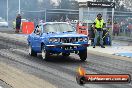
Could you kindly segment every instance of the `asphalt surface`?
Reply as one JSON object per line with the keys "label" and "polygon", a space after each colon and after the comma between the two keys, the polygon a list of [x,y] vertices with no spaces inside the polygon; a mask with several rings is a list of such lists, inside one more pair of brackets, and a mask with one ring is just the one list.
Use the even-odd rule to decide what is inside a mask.
{"label": "asphalt surface", "polygon": [[2,80],[0,80],[0,88],[12,88],[12,86],[11,86]]}
{"label": "asphalt surface", "polygon": [[[32,57],[28,55],[28,47],[26,43],[22,41],[19,40],[19,41],[11,39],[10,37],[6,37],[6,38],[2,35],[0,35],[0,62],[8,64],[8,65],[18,69],[28,74],[34,75],[36,77],[44,80],[52,84],[58,88],[132,88],[132,83],[126,84],[87,84],[83,86],[78,85],[76,82],[76,76],[78,67],[81,66],[85,68],[88,74],[128,74],[132,75],[132,62],[123,60],[105,57],[105,54],[104,56],[100,56],[88,53],[88,57],[86,62],[82,62],[80,61],[78,56],[74,54],[71,54],[70,57],[64,57],[60,55],[58,57],[57,55],[51,56],[49,61],[46,61],[42,60],[40,55],[37,56],[39,57]],[[47,88],[49,87],[45,87],[43,88]]]}

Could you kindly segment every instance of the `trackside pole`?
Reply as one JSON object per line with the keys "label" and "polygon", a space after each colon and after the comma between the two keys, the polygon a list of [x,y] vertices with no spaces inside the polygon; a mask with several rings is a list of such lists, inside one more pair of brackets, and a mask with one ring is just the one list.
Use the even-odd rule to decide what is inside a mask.
{"label": "trackside pole", "polygon": [[9,4],[8,0],[7,1],[7,23],[8,21],[8,17],[9,19],[8,15],[9,7],[8,6]]}
{"label": "trackside pole", "polygon": [[47,14],[47,10],[45,8],[45,21],[46,23]]}
{"label": "trackside pole", "polygon": [[[87,23],[87,35],[88,37],[88,32],[89,26],[88,21]],[[87,21],[89,20],[89,6],[87,10],[88,10],[88,16]]]}
{"label": "trackside pole", "polygon": [[21,1],[19,0],[19,12],[17,13],[21,14]]}
{"label": "trackside pole", "polygon": [[[113,30],[114,18],[114,8],[112,8],[112,30],[111,39],[113,36]],[[115,0],[112,1],[115,2]]]}

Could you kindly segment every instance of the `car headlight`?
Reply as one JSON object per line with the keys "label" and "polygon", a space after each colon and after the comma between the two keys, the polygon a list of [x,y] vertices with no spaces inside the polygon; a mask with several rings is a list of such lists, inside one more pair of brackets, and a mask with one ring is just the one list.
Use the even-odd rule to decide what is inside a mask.
{"label": "car headlight", "polygon": [[49,42],[59,42],[60,39],[58,38],[51,38],[50,37]]}
{"label": "car headlight", "polygon": [[78,41],[81,42],[87,42],[88,40],[88,38],[86,37],[82,38],[84,37],[82,37],[78,38]]}
{"label": "car headlight", "polygon": [[79,38],[79,40],[78,38],[79,42],[83,41],[83,38]]}
{"label": "car headlight", "polygon": [[59,42],[59,40],[60,39],[56,38],[55,37],[54,42]]}
{"label": "car headlight", "polygon": [[54,40],[51,38],[50,37],[49,42],[52,42]]}
{"label": "car headlight", "polygon": [[84,41],[88,41],[88,38],[86,37],[85,36]]}

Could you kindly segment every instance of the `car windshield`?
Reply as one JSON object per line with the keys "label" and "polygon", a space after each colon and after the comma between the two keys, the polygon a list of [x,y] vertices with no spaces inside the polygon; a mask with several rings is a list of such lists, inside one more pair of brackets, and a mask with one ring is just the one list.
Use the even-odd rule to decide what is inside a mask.
{"label": "car windshield", "polygon": [[46,24],[45,29],[45,31],[46,33],[51,32],[72,32],[76,30],[69,24],[63,23],[56,23],[54,24]]}

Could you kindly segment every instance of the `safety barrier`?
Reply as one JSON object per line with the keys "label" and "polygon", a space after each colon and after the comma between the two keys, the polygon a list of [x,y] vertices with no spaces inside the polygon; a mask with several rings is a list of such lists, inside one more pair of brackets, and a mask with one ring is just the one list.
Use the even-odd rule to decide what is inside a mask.
{"label": "safety barrier", "polygon": [[31,34],[33,32],[34,28],[34,23],[32,22],[22,22],[22,33],[25,34]]}
{"label": "safety barrier", "polygon": [[77,31],[79,34],[83,34],[88,35],[89,34],[87,30],[87,26],[79,26],[77,27]]}

